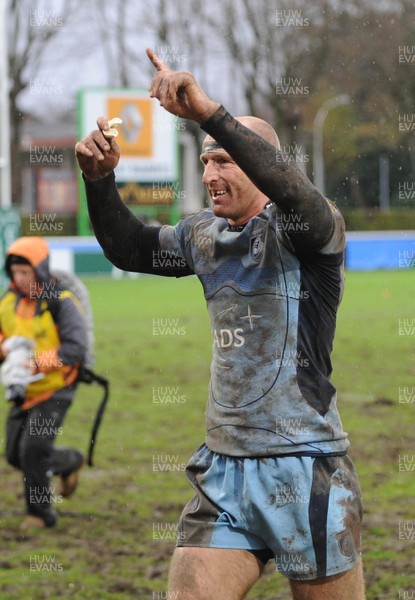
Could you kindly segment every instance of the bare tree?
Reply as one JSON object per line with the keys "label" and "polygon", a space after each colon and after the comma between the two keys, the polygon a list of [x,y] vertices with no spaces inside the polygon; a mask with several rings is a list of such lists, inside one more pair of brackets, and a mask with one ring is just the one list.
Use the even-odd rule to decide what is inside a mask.
{"label": "bare tree", "polygon": [[60,81],[43,75],[43,67],[48,64],[65,72],[71,60],[78,63],[85,51],[79,43],[79,38],[67,34],[76,22],[79,31],[81,23],[89,22],[84,18],[85,8],[81,0],[67,0],[53,3],[42,0],[9,0],[7,8],[8,18],[8,42],[10,93],[12,187],[12,202],[19,203],[21,199],[21,164],[19,151],[23,121],[30,115],[22,105],[21,98],[26,91],[43,105],[43,110],[47,112],[46,98],[63,97],[63,91]]}
{"label": "bare tree", "polygon": [[[392,150],[402,142],[407,145],[414,164],[415,148],[410,134],[398,134],[397,121],[400,112],[413,112],[414,83],[410,75],[413,65],[397,66],[399,46],[413,47],[411,24],[414,16],[413,0],[383,0],[370,7],[366,0],[317,0],[310,5],[306,0],[210,0],[208,4],[199,0],[155,0],[150,5],[142,0],[125,0],[117,3],[95,0],[86,3],[80,0],[8,0],[10,29],[9,44],[10,62],[13,170],[13,199],[20,200],[17,152],[22,123],[26,116],[22,99],[31,87],[42,86],[41,75],[45,66],[52,66],[61,76],[73,70],[73,86],[81,86],[79,75],[88,58],[94,55],[95,67],[92,84],[97,84],[96,76],[113,86],[146,88],[154,70],[143,52],[146,46],[152,46],[172,68],[191,70],[209,94],[235,113],[247,112],[265,118],[275,126],[284,144],[310,145],[314,117],[320,105],[333,95],[346,92],[352,97],[349,115],[354,121],[344,125],[341,135],[343,158],[329,154],[326,158],[346,173],[351,154],[356,153],[356,146],[375,152],[380,122],[384,124],[386,147]],[[39,104],[46,100],[39,91]],[[62,105],[64,99],[60,96],[56,105]],[[46,6],[54,6],[52,13],[47,11]],[[391,51],[385,51],[385,39]],[[70,97],[66,102],[75,103]]]}

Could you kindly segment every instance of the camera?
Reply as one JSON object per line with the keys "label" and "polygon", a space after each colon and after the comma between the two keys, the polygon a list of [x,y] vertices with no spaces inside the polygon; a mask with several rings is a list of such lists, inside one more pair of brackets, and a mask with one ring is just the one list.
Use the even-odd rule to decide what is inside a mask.
{"label": "camera", "polygon": [[5,393],[5,397],[8,402],[14,402],[16,406],[21,406],[24,402],[26,391],[26,387],[21,384],[11,384],[6,388]]}
{"label": "camera", "polygon": [[13,336],[4,341],[4,345],[7,352],[6,358],[2,365],[0,372],[1,376],[1,381],[5,388],[5,399],[10,402],[14,402],[16,406],[21,406],[25,400],[27,386],[33,379],[31,372],[30,367],[28,366],[33,346],[33,340],[20,336]]}

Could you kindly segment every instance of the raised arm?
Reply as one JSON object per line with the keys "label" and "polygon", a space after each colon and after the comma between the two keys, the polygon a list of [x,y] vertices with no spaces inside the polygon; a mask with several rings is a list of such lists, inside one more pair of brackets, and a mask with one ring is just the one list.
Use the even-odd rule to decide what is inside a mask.
{"label": "raised arm", "polygon": [[106,256],[114,265],[123,270],[171,276],[183,276],[193,273],[186,265],[172,268],[172,260],[159,261],[159,227],[148,226],[138,219],[121,200],[115,182],[114,170],[120,158],[120,149],[114,138],[107,139],[102,132],[108,128],[108,120],[102,117],[97,120],[98,128],[75,145],[75,153],[84,178],[90,219],[96,237]]}
{"label": "raised arm", "polygon": [[[271,200],[276,203],[282,213],[290,216],[285,222],[288,234],[293,241],[304,248],[318,249],[324,246],[332,236],[336,217],[341,220],[340,215],[334,211],[332,206],[297,167],[283,158],[281,151],[233,118],[222,106],[210,99],[200,87],[191,74],[187,72],[173,72],[152,52],[147,49],[147,53],[156,68],[156,73],[149,87],[151,96],[159,99],[160,103],[166,110],[183,118],[189,118],[199,123],[202,129],[219,143],[260,190]],[[289,227],[291,219],[293,227]]]}
{"label": "raised arm", "polygon": [[275,203],[286,217],[282,222],[290,238],[296,243],[305,248],[318,249],[324,246],[332,235],[335,224],[335,213],[333,207],[302,172],[276,148],[230,115],[224,108],[220,107],[209,119],[201,124],[202,129],[218,142],[229,154],[262,193]]}

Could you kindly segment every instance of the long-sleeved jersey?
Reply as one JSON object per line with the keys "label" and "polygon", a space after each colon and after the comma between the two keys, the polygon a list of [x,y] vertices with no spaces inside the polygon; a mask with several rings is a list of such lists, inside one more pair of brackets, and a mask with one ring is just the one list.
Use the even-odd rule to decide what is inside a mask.
{"label": "long-sleeved jersey", "polygon": [[[309,180],[268,143],[234,119],[221,107],[201,128],[218,141],[269,200],[262,212],[248,221],[243,228],[231,228],[225,219],[217,217],[208,209],[180,220],[176,226],[148,227],[139,222],[120,201],[113,176],[97,182],[86,182],[90,215],[97,238],[109,259],[119,267],[127,270],[180,276],[195,272],[202,284],[212,327],[213,354],[206,417],[208,447],[218,453],[235,456],[263,456],[293,454],[311,455],[345,453],[348,447],[347,434],[343,431],[336,403],[336,391],[331,382],[331,355],[338,306],[343,292],[344,222],[338,210],[316,190]],[[160,252],[176,261],[157,261]]]}

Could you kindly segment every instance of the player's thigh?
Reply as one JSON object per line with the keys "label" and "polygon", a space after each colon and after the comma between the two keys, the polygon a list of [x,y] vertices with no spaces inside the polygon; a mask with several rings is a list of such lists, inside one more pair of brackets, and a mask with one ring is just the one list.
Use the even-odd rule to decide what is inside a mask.
{"label": "player's thigh", "polygon": [[294,600],[365,600],[365,590],[362,561],[352,569],[341,574],[321,579],[306,581],[290,581],[292,591]]}
{"label": "player's thigh", "polygon": [[258,579],[263,569],[262,563],[251,553],[245,550],[189,547],[181,547],[175,549],[170,567],[169,578],[169,592],[172,597],[176,597],[182,600],[241,600]]}

